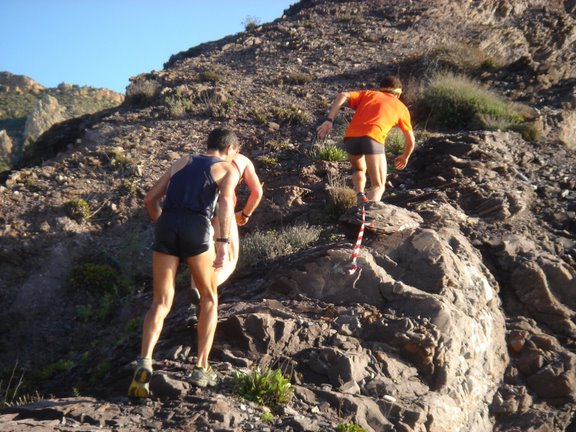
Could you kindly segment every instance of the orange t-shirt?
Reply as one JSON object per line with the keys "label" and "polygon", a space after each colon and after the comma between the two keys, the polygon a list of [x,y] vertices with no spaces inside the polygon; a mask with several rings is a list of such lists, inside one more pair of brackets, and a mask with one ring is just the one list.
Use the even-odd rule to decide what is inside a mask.
{"label": "orange t-shirt", "polygon": [[411,118],[407,107],[399,100],[391,94],[379,91],[366,90],[368,91],[357,91],[349,92],[350,97],[348,103],[350,108],[356,111],[345,133],[344,138],[353,137],[368,136],[380,143],[384,144],[386,137],[391,129],[396,126],[405,131],[412,130]]}

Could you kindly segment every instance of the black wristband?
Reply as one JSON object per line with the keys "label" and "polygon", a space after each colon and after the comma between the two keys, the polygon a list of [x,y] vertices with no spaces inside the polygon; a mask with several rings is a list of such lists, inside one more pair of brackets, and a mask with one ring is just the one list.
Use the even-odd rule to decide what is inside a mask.
{"label": "black wristband", "polygon": [[229,238],[218,238],[214,241],[224,243],[229,243]]}
{"label": "black wristband", "polygon": [[241,214],[245,219],[249,219],[250,217],[251,216],[247,215],[242,211]]}
{"label": "black wristband", "polygon": [[331,123],[333,123],[334,120],[329,118],[326,118],[325,121],[327,121]]}

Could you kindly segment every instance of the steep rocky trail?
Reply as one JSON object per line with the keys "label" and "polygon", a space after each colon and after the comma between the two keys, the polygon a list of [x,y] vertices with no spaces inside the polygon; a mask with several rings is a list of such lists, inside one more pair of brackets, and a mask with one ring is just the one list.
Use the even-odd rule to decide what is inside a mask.
{"label": "steep rocky trail", "polygon": [[[573,119],[575,105],[574,2],[455,2],[431,1],[298,2],[278,21],[173,55],[163,70],[134,77],[132,83],[155,82],[160,91],[144,105],[131,105],[55,126],[37,143],[43,153],[28,153],[27,166],[12,172],[0,189],[0,303],[8,307],[0,322],[0,371],[19,367],[31,372],[64,359],[74,366],[40,382],[39,391],[54,397],[0,410],[0,424],[8,430],[213,430],[328,431],[353,419],[368,431],[574,431],[576,384],[575,324],[576,256],[576,136]],[[195,351],[195,307],[186,281],[179,280],[176,301],[155,355],[154,399],[138,403],[124,398],[140,336],[132,328],[135,317],[142,317],[150,302],[149,257],[151,226],[142,207],[142,196],[169,164],[183,154],[201,152],[205,135],[220,123],[234,127],[265,184],[265,199],[241,235],[302,223],[322,226],[329,231],[310,249],[261,265],[242,267],[221,290],[220,321],[213,354],[214,366],[225,380],[215,389],[197,390],[187,382]],[[329,181],[348,178],[349,163],[312,160],[309,153],[317,121],[340,89],[373,87],[382,73],[399,72],[410,83],[431,71],[434,50],[456,43],[476,44],[486,52],[504,59],[506,66],[485,71],[478,79],[513,99],[538,109],[541,141],[525,141],[519,133],[494,131],[434,132],[417,122],[418,146],[406,171],[390,173],[384,208],[371,211],[358,274],[346,274],[359,221],[353,208],[337,224],[326,218]],[[137,279],[137,287],[107,321],[81,321],[76,310],[86,299],[68,287],[67,276],[78,262],[105,256]],[[295,393],[288,407],[272,410],[273,423],[263,421],[265,409],[234,394],[232,372],[257,367],[281,367],[291,378]],[[197,110],[182,117],[172,115],[164,102],[168,96],[193,99]],[[84,220],[71,216],[70,203],[81,198],[90,205],[91,216]],[[337,119],[335,136],[344,126],[349,111]]]}

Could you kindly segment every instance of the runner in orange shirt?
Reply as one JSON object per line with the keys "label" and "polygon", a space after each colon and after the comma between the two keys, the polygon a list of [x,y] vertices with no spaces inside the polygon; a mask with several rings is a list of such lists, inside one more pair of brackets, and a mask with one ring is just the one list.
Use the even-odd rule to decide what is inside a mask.
{"label": "runner in orange shirt", "polygon": [[[398,77],[392,76],[387,76],[381,81],[379,90],[340,92],[332,104],[327,117],[317,130],[318,138],[325,138],[332,130],[333,122],[344,103],[348,101],[348,106],[356,111],[344,135],[344,144],[354,171],[352,179],[354,188],[358,198],[358,206],[367,202],[380,202],[385,189],[387,168],[384,143],[389,132],[393,127],[397,126],[402,130],[406,143],[403,153],[395,159],[395,168],[400,170],[405,168],[415,146],[415,140],[408,108],[399,100],[402,90],[402,84]],[[366,172],[369,176],[371,187],[365,195],[366,177]]]}

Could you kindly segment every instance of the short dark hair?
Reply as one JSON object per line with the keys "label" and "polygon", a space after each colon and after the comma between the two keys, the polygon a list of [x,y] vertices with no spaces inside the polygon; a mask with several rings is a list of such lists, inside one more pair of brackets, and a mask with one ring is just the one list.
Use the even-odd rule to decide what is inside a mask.
{"label": "short dark hair", "polygon": [[239,142],[237,135],[231,130],[223,128],[217,128],[212,130],[208,136],[207,143],[207,150],[215,150],[221,152],[225,151],[227,147],[238,148]]}
{"label": "short dark hair", "polygon": [[386,76],[382,79],[380,84],[380,88],[391,88],[395,89],[397,88],[401,89],[402,87],[402,82],[397,76],[389,75],[387,76]]}

